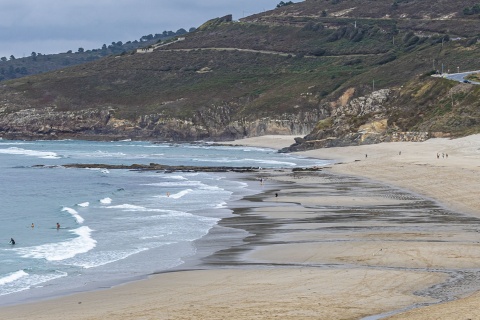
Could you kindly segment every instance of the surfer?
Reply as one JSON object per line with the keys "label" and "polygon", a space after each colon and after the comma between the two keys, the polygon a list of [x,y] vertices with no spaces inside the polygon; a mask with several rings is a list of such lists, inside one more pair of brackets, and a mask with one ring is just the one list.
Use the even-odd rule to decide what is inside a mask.
{"label": "surfer", "polygon": [[60,229],[60,225],[57,221],[56,226],[57,230]]}
{"label": "surfer", "polygon": [[12,237],[9,243],[9,244],[14,245],[15,245],[15,241]]}

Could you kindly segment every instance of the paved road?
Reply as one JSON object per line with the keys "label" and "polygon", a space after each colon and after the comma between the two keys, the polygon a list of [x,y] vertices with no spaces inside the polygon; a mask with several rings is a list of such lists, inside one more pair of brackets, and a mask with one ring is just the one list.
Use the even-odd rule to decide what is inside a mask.
{"label": "paved road", "polygon": [[[475,70],[477,71],[471,71],[459,73],[444,74],[438,75],[434,75],[432,76],[439,77],[444,77],[444,78],[460,82],[464,82],[465,81],[465,77],[471,74],[480,73],[480,70]],[[471,81],[469,80],[471,84],[475,84],[479,86],[480,82]]]}

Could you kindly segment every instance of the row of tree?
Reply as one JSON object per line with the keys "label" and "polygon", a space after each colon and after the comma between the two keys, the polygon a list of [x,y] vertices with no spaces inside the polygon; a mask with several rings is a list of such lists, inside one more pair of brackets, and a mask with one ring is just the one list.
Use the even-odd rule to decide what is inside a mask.
{"label": "row of tree", "polygon": [[[124,43],[121,41],[113,42],[109,45],[103,44],[102,49],[96,49],[86,50],[80,46],[75,53],[99,53],[104,56],[110,54],[121,54],[125,52],[129,47],[135,48],[140,46],[144,42],[164,39],[186,34],[186,33],[195,31],[197,29],[192,27],[188,31],[182,28],[176,31],[163,31],[163,33],[151,34],[142,36],[139,40],[129,41]],[[43,55],[40,53],[32,52],[30,56],[33,61],[37,61],[38,57]],[[9,58],[5,57],[1,57],[0,60],[4,62],[16,60],[16,56],[12,55]],[[65,53],[72,54],[73,50],[69,50]]]}

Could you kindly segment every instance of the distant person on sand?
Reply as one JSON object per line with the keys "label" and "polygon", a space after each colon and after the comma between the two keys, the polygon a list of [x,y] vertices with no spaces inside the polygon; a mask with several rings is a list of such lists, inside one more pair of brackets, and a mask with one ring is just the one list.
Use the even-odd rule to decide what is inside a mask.
{"label": "distant person on sand", "polygon": [[57,221],[56,226],[57,230],[60,229],[60,225]]}
{"label": "distant person on sand", "polygon": [[365,154],[365,158],[369,157],[367,156],[369,155]]}
{"label": "distant person on sand", "polygon": [[15,245],[15,241],[12,237],[9,243],[9,244],[14,245]]}

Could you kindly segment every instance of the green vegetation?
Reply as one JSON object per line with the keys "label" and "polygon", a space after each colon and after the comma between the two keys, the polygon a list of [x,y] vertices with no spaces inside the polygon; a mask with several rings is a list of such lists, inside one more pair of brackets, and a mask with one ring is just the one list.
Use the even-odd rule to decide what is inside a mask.
{"label": "green vegetation", "polygon": [[295,4],[291,1],[286,1],[288,2],[280,1],[279,5],[278,3],[276,7],[279,8],[290,5]]}
{"label": "green vegetation", "polygon": [[[8,60],[5,56],[0,58],[0,81],[18,78],[29,75],[37,74],[51,71],[74,65],[82,64],[93,61],[112,55],[122,55],[140,48],[147,47],[162,41],[166,41],[180,35],[187,33],[186,29],[180,29],[175,32],[171,31],[165,31],[160,34],[140,36],[140,40],[128,41],[124,43],[120,41],[113,42],[109,45],[105,44],[101,48],[95,49],[90,49],[78,48],[74,54],[72,50],[68,50],[66,53],[52,54],[49,55],[33,52],[29,57],[17,58],[12,54]],[[193,32],[195,28],[190,29]]]}
{"label": "green vegetation", "polygon": [[[330,114],[338,99],[349,89],[354,88],[352,98],[363,96],[375,90],[389,88],[394,92],[387,114],[389,119],[400,130],[471,132],[475,126],[480,95],[474,86],[431,77],[435,72],[480,69],[477,48],[477,21],[469,18],[434,19],[452,13],[453,6],[449,1],[433,7],[418,0],[395,0],[395,9],[389,1],[370,1],[368,5],[352,5],[352,0],[310,1],[282,5],[280,9],[233,22],[230,16],[209,20],[195,31],[185,35],[185,41],[175,42],[172,34],[162,34],[162,44],[170,43],[145,54],[124,53],[126,44],[115,42],[96,51],[80,48],[75,52],[49,56],[33,52],[29,58],[0,60],[0,76],[15,80],[4,81],[0,93],[7,103],[6,113],[32,106],[67,111],[83,110],[89,108],[110,109],[116,118],[131,120],[147,115],[192,121],[207,111],[224,107],[228,109],[228,120],[235,121],[254,120],[264,117],[283,117],[302,113],[321,114],[325,119],[317,123],[317,130],[326,130],[336,123]],[[369,114],[347,120],[351,130],[370,121],[373,116]],[[141,45],[154,45],[159,39],[151,35],[141,37]],[[44,72],[50,64],[56,65],[52,72],[21,78],[21,74]],[[344,15],[340,17],[329,14],[343,10]],[[407,15],[409,19],[396,19],[401,14]],[[186,30],[182,29],[174,35],[184,35]],[[424,18],[428,8],[431,19]],[[57,71],[59,65],[66,68]],[[459,5],[468,3],[462,0]]]}

